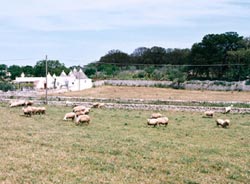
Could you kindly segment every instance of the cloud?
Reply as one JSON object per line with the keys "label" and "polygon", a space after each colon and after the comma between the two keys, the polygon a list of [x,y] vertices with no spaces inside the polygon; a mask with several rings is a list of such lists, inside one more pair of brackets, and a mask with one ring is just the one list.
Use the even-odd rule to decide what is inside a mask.
{"label": "cloud", "polygon": [[4,23],[12,27],[30,30],[45,31],[64,31],[97,30],[120,29],[132,27],[146,27],[155,26],[166,27],[175,26],[177,27],[192,26],[196,24],[195,19],[202,17],[212,17],[217,18],[221,16],[233,16],[240,15],[245,17],[249,15],[244,6],[239,6],[239,0],[237,5],[233,4],[231,0],[191,0],[187,1],[181,0],[128,0],[124,1],[110,0],[100,1],[102,0],[76,0],[72,1],[68,0],[21,0],[10,0],[2,3],[0,10],[0,23]]}

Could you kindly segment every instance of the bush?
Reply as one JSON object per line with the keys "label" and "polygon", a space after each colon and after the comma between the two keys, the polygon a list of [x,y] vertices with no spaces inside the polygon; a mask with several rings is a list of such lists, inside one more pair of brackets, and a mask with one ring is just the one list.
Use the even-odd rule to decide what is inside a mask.
{"label": "bush", "polygon": [[249,79],[245,81],[245,85],[250,85],[250,80]]}
{"label": "bush", "polygon": [[5,91],[5,92],[10,90],[10,91],[14,90],[14,86],[12,84],[5,82],[0,82],[0,90]]}

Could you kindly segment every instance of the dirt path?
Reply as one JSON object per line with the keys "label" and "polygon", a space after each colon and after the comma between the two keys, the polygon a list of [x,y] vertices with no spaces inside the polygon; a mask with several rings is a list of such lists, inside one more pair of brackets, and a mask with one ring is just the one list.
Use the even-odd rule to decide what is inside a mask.
{"label": "dirt path", "polygon": [[[164,88],[140,87],[108,86],[103,86],[89,89],[77,92],[69,92],[60,94],[60,96],[75,97],[84,97],[97,98],[124,99],[149,99],[170,100],[199,101],[227,101],[250,102],[250,92],[222,91],[208,91],[186,90],[179,90]],[[54,94],[55,97],[59,94]]]}

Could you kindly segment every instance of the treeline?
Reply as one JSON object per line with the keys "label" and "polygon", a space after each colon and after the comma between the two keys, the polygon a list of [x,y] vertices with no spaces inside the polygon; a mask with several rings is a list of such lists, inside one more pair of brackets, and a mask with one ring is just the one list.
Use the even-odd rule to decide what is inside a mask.
{"label": "treeline", "polygon": [[92,63],[85,67],[85,73],[93,78],[140,78],[158,80],[176,80],[180,82],[193,79],[208,80],[224,80],[229,81],[240,80],[244,80],[248,78],[250,73],[250,39],[239,35],[235,32],[227,32],[222,34],[209,34],[203,37],[202,41],[194,44],[190,49],[174,49],[170,48],[166,49],[161,47],[156,46],[151,48],[142,47],[135,49],[133,53],[129,54],[123,52],[119,50],[110,50],[105,56],[101,57],[99,61]]}
{"label": "treeline", "polygon": [[[151,48],[141,47],[137,48],[130,54],[128,54],[119,50],[111,50],[97,61],[84,66],[75,66],[67,67],[62,63],[57,60],[48,60],[48,71],[52,74],[60,75],[63,69],[67,73],[75,67],[81,67],[86,74],[88,76],[93,79],[106,79],[110,78],[115,79],[139,79],[162,80],[171,80],[178,83],[188,80],[196,79],[203,80],[218,80],[235,81],[248,79],[250,74],[250,38],[248,37],[239,36],[237,32],[228,32],[220,34],[209,34],[204,36],[201,42],[194,43],[190,49],[166,48],[155,46]],[[35,66],[23,66],[13,65],[9,67],[3,64],[0,64],[0,80],[5,81],[9,78],[13,80],[24,72],[26,76],[33,76],[38,77],[45,76],[45,59],[37,62]],[[11,73],[11,76],[6,75],[7,71]]]}

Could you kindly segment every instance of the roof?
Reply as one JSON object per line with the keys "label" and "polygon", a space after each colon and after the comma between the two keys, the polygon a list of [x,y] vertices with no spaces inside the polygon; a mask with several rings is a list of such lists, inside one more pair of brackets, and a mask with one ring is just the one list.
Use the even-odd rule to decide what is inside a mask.
{"label": "roof", "polygon": [[83,72],[80,68],[78,72],[74,69],[72,73],[73,73],[73,74],[76,78],[77,79],[88,79],[88,78],[84,72]]}

